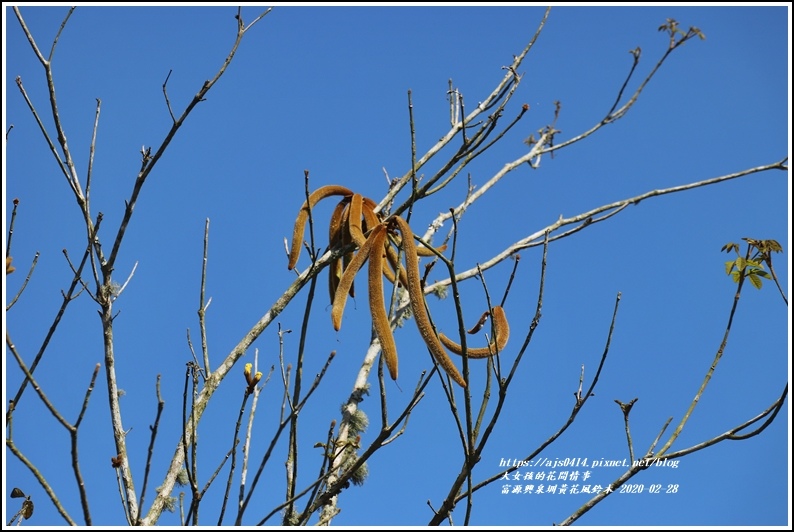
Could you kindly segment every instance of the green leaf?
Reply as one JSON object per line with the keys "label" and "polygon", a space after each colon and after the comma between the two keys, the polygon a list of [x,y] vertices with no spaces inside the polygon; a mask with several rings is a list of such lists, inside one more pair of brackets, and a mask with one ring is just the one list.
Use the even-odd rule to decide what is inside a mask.
{"label": "green leaf", "polygon": [[753,269],[749,271],[750,274],[762,277],[767,279],[771,279],[771,275],[767,272],[765,270],[758,268],[760,269]]}
{"label": "green leaf", "polygon": [[722,247],[721,250],[722,251],[729,253],[732,251],[736,251],[738,254],[739,248],[738,244],[731,242],[729,242]]}
{"label": "green leaf", "polygon": [[730,275],[735,265],[735,261],[726,261],[725,264],[725,271],[727,275]]}
{"label": "green leaf", "polygon": [[760,278],[755,274],[754,273],[747,276],[754,287],[760,290],[762,287],[762,282]]}

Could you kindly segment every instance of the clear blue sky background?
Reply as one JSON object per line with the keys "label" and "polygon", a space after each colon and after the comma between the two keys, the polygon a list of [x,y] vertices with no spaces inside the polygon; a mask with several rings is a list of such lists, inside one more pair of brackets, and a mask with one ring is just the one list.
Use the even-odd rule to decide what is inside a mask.
{"label": "clear blue sky background", "polygon": [[[117,264],[116,279],[123,282],[137,261],[137,272],[116,304],[115,337],[125,422],[137,489],[141,489],[158,373],[166,403],[146,501],[147,508],[178,442],[188,329],[199,348],[197,317],[204,221],[211,219],[207,290],[209,355],[215,367],[292,281],[283,247],[304,196],[303,170],[311,171],[311,188],[339,183],[379,201],[387,191],[384,172],[401,177],[411,165],[406,90],[412,89],[418,150],[421,154],[449,129],[448,78],[463,92],[470,110],[490,92],[535,31],[545,9],[529,7],[278,7],[247,34],[227,73],[191,115],[143,188]],[[503,120],[506,124],[525,102],[532,109],[509,135],[468,169],[475,187],[527,150],[522,140],[552,121],[555,99],[562,103],[557,144],[591,128],[608,112],[631,64],[630,48],[643,48],[632,91],[665,51],[668,37],[656,30],[669,17],[701,28],[708,39],[690,41],[672,55],[627,116],[586,140],[544,158],[539,169],[519,168],[470,209],[460,224],[458,265],[465,270],[558,219],[654,189],[680,185],[780,161],[790,146],[790,13],[788,7],[670,7],[555,7],[536,45],[520,69],[524,79]],[[614,400],[638,398],[630,422],[637,455],[645,452],[669,417],[677,424],[698,389],[723,336],[736,286],[724,272],[723,244],[746,237],[779,240],[786,252],[774,257],[783,288],[788,293],[790,265],[790,175],[775,170],[714,186],[648,200],[550,247],[542,320],[518,373],[496,432],[474,474],[475,482],[500,472],[500,458],[524,458],[567,421],[583,364],[588,384],[602,355],[617,292],[623,296],[610,352],[595,394],[574,424],[542,457],[621,460],[628,456],[622,417]],[[92,188],[92,213],[104,212],[101,236],[108,251],[139,167],[141,145],[157,147],[171,125],[161,86],[172,69],[167,91],[176,114],[216,72],[234,40],[236,7],[79,7],[69,21],[55,52],[55,79],[63,121],[83,184],[97,97],[102,101]],[[4,128],[14,125],[5,147],[3,178],[5,232],[13,197],[21,199],[11,249],[18,272],[7,279],[7,294],[16,295],[36,252],[41,253],[34,276],[3,324],[27,362],[36,354],[72,276],[61,249],[76,261],[86,242],[77,206],[13,80],[19,75],[52,134],[44,75],[10,7],[4,6]],[[677,469],[653,468],[635,477],[644,494],[613,494],[576,522],[580,525],[790,525],[790,405],[789,401],[774,423],[756,438],[719,444],[682,459]],[[425,525],[441,502],[462,461],[457,432],[437,381],[432,382],[403,436],[370,459],[367,484],[343,491],[336,525]],[[674,449],[684,449],[733,428],[772,404],[790,377],[790,314],[772,283],[760,291],[746,286],[724,358]],[[323,276],[310,324],[306,375],[317,373],[331,349],[338,353],[316,397],[301,415],[301,488],[315,478],[320,450],[316,449],[349,392],[371,335],[366,297],[349,304],[343,329],[336,334],[331,327]],[[74,421],[95,364],[104,362],[96,304],[84,293],[70,307],[35,376],[66,417]],[[102,370],[80,433],[80,457],[95,525],[124,523],[110,457],[115,455]],[[29,388],[16,414],[13,439],[47,477],[72,516],[82,519],[68,453],[68,438]],[[242,365],[258,350],[264,371],[278,361],[278,324],[272,324],[222,384],[200,425],[202,479],[204,483],[230,445],[243,387]],[[591,497],[584,495],[512,495],[498,481],[476,493],[472,525],[549,525],[563,520]],[[513,333],[502,364],[513,363],[536,306],[541,250],[525,250],[506,308]],[[388,379],[392,414],[401,408],[430,359],[414,325],[396,331],[400,362],[399,387]],[[6,451],[4,463],[4,512],[13,515],[19,503],[7,495],[14,486],[33,496],[36,510],[30,525],[65,524],[28,470]],[[268,466],[244,522],[253,525],[282,500],[286,453],[282,443]],[[272,437],[282,388],[274,378],[261,395],[253,442],[256,465]],[[42,50],[48,51],[67,7],[22,7],[23,15]],[[464,177],[414,211],[416,232],[465,196]],[[294,362],[306,293],[276,319],[285,330],[285,358]],[[470,324],[486,307],[479,280],[463,284],[463,309]],[[453,300],[429,300],[439,329],[456,330]],[[510,261],[485,273],[492,297],[501,297],[510,273]],[[202,524],[215,524],[224,481],[217,481],[202,507]],[[8,351],[4,360],[4,392],[16,393],[21,373]],[[376,393],[361,405],[374,424],[362,439],[366,445],[378,431],[379,409]],[[591,482],[607,485],[624,470],[593,469]],[[678,486],[676,494],[648,494],[653,483]],[[483,361],[475,361],[474,394],[482,391]],[[245,6],[242,17],[249,22],[263,9]],[[178,524],[178,514],[164,513],[159,524]],[[463,523],[465,505],[459,505],[454,522]],[[316,211],[321,219],[329,214],[331,201]]]}

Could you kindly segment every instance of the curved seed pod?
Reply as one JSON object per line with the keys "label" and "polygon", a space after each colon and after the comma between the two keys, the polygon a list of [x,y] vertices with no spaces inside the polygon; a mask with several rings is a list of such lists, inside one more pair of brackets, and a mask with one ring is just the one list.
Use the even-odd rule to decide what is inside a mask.
{"label": "curved seed pod", "polygon": [[477,323],[470,329],[466,332],[471,335],[475,334],[480,331],[490,316],[490,311],[486,310],[481,316]]}
{"label": "curved seed pod", "polygon": [[363,223],[362,227],[363,231],[367,231],[381,224],[381,220],[377,213],[373,212],[376,205],[373,200],[363,197],[362,207]]}
{"label": "curved seed pod", "polygon": [[[377,205],[374,201],[355,193],[352,199],[350,213],[349,231],[353,240],[360,244],[365,240],[364,233],[364,227],[368,228],[378,226],[381,222],[374,210]],[[397,257],[396,252],[390,248],[388,240],[384,239],[384,244],[389,257],[389,263],[395,264]],[[389,270],[387,265],[384,263],[383,273],[391,283],[396,283],[396,278],[393,271]],[[362,215],[364,219],[363,226],[361,220]],[[404,281],[405,273],[401,272]]]}
{"label": "curved seed pod", "polygon": [[295,266],[300,255],[306,222],[308,218],[309,210],[321,200],[327,197],[337,195],[346,196],[352,196],[353,192],[345,187],[338,185],[328,185],[319,188],[314,192],[309,195],[308,202],[304,201],[297,218],[293,230],[293,235],[288,264],[288,269],[292,270]]}
{"label": "curved seed pod", "polygon": [[363,197],[359,194],[354,194],[351,199],[348,221],[348,230],[352,239],[357,245],[361,246],[366,239],[362,229],[362,221]]}
{"label": "curved seed pod", "polygon": [[384,263],[384,274],[391,283],[396,283],[396,278],[395,271],[399,272],[400,283],[405,287],[407,287],[408,280],[407,279],[407,273],[398,260],[398,253],[390,246],[390,240],[387,239],[385,243],[388,263]]}
{"label": "curved seed pod", "polygon": [[342,317],[346,303],[348,293],[354,278],[358,271],[367,260],[373,247],[373,243],[377,235],[384,233],[386,228],[382,224],[373,229],[370,235],[358,251],[349,265],[344,271],[340,280],[334,297],[331,315],[333,325],[335,330],[340,330]]}
{"label": "curved seed pod", "polygon": [[396,215],[395,220],[403,237],[402,246],[406,257],[407,281],[407,287],[414,316],[419,332],[435,359],[451,378],[462,387],[466,387],[465,381],[445,351],[434,331],[425,305],[425,301],[421,283],[421,278],[418,265],[418,257],[412,231],[405,220]]}
{"label": "curved seed pod", "polygon": [[[345,210],[349,201],[345,198],[339,202],[332,213],[329,224],[329,246],[332,248],[345,244],[344,232],[345,234],[344,221]],[[329,266],[329,272],[328,281],[330,300],[332,304],[336,290],[343,271],[343,259],[340,257],[332,260]]]}
{"label": "curved seed pod", "polygon": [[[348,225],[350,211],[349,207],[345,210],[342,225],[342,244],[347,247],[354,242],[351,236]],[[355,253],[354,249],[352,249],[348,252],[344,254],[343,261],[343,270],[347,268],[352,261]],[[355,297],[354,283],[352,283],[349,292],[350,297]]]}
{"label": "curved seed pod", "polygon": [[[387,256],[392,269],[392,271],[384,270],[384,273],[390,282],[394,283],[394,275],[393,271],[399,268],[400,276],[400,282],[405,286],[407,286],[407,276],[405,271],[399,263],[397,253],[389,247],[387,250]],[[435,256],[435,253],[425,246],[416,246],[417,256]],[[402,240],[398,237],[394,236],[395,243],[398,247],[402,245]],[[447,245],[446,244],[436,248],[440,253],[447,249]]]}
{"label": "curved seed pod", "polygon": [[343,230],[345,209],[351,201],[349,198],[342,198],[333,210],[329,223],[329,240],[333,243],[340,243]]}
{"label": "curved seed pod", "polygon": [[374,209],[377,208],[377,203],[373,200],[367,197],[363,197],[363,205],[368,208],[374,213]]}
{"label": "curved seed pod", "polygon": [[374,327],[381,344],[382,354],[392,379],[396,381],[398,374],[398,362],[396,346],[389,320],[384,299],[382,278],[384,246],[386,239],[386,231],[377,229],[385,227],[382,225],[373,230],[372,237],[373,242],[369,260],[369,301]]}
{"label": "curved seed pod", "polygon": [[[407,278],[404,269],[398,265],[397,254],[391,247],[388,238],[384,242],[389,262],[384,264],[383,273],[392,284],[396,283],[396,276],[394,272],[399,266],[400,274],[400,278],[403,286],[407,286]],[[378,216],[373,210],[377,205],[374,201],[368,198],[364,197],[362,207],[362,213],[364,217],[364,222],[366,227],[373,227],[381,222]],[[390,263],[391,269],[389,267]]]}
{"label": "curved seed pod", "polygon": [[[468,358],[486,358],[502,351],[505,347],[509,338],[509,325],[502,306],[493,306],[494,332],[495,339],[491,341],[487,347],[479,348],[467,348]],[[462,346],[448,338],[443,333],[439,333],[439,339],[449,350],[456,354],[461,355],[463,354]]]}

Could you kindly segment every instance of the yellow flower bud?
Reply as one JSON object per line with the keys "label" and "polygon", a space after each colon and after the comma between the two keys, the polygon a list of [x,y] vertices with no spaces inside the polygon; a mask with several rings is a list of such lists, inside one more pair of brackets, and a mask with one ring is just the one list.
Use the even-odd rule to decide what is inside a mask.
{"label": "yellow flower bud", "polygon": [[249,380],[249,385],[247,391],[250,394],[254,392],[256,384],[261,380],[262,374],[261,372],[256,372],[256,373],[253,378]]}

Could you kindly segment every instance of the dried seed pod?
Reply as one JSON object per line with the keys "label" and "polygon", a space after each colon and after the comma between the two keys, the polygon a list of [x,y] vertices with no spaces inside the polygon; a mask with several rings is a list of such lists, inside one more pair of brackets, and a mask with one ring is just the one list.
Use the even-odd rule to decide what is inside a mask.
{"label": "dried seed pod", "polygon": [[[500,306],[493,307],[494,331],[494,338],[487,347],[477,348],[467,347],[468,358],[487,358],[503,350],[506,345],[509,338],[509,325],[502,307]],[[453,341],[440,332],[439,338],[446,348],[456,354],[461,355],[464,353],[461,345]],[[478,324],[472,330],[476,332],[490,313],[486,312]]]}
{"label": "dried seed pod", "polygon": [[370,252],[373,247],[374,237],[379,233],[383,233],[387,229],[382,224],[373,229],[369,236],[360,248],[349,265],[344,271],[338,285],[333,300],[333,305],[331,314],[333,326],[336,331],[340,330],[342,317],[346,303],[348,292],[355,276],[359,270],[370,256]]}
{"label": "dried seed pod", "polygon": [[309,210],[315,206],[317,202],[327,197],[334,196],[343,196],[348,197],[354,195],[351,190],[339,185],[328,185],[319,188],[314,192],[309,195],[308,201],[304,201],[296,220],[293,230],[293,235],[289,257],[288,269],[291,270],[295,267],[301,251],[306,222],[308,221]]}
{"label": "dried seed pod", "polygon": [[381,350],[392,380],[396,380],[398,375],[398,362],[396,346],[390,325],[383,292],[383,266],[384,244],[386,240],[386,232],[384,226],[378,226],[384,230],[373,230],[372,237],[373,241],[370,253],[369,278],[369,301],[374,327],[381,344]]}
{"label": "dried seed pod", "polygon": [[421,279],[418,264],[418,256],[411,229],[405,220],[398,216],[394,218],[402,237],[402,245],[405,255],[407,275],[407,287],[414,316],[419,332],[435,359],[451,378],[462,387],[466,387],[465,381],[447,354],[433,328],[426,308],[424,295],[421,285]]}

